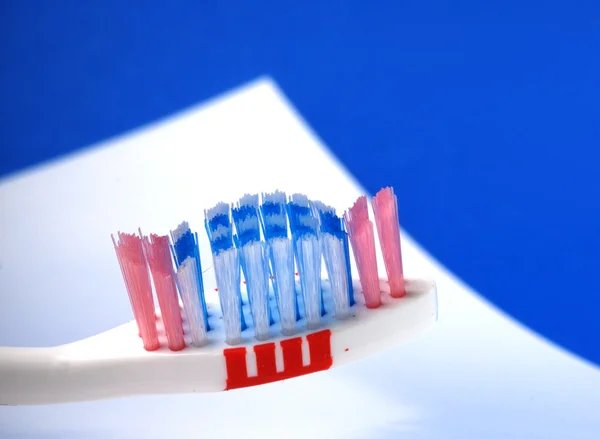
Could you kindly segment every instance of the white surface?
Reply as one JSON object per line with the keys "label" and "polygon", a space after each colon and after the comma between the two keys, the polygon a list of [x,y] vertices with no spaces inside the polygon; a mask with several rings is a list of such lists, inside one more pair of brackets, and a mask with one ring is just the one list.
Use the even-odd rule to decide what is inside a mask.
{"label": "white surface", "polygon": [[[220,200],[233,201],[244,193],[274,190],[301,191],[344,210],[361,191],[353,179],[342,170],[272,84],[265,80],[164,122],[98,146],[88,152],[2,182],[0,188],[0,344],[32,346],[64,343],[98,333],[132,318],[108,234],[117,230],[167,231],[186,218],[194,229],[201,229],[202,209]],[[40,407],[0,407],[0,437],[82,438],[245,437],[301,437],[508,438],[597,438],[600,430],[600,371],[545,342],[492,308],[430,258],[404,232],[403,253],[407,276],[431,275],[437,282],[439,297],[439,322],[434,331],[417,341],[364,361],[326,372],[255,388],[207,395],[140,397],[90,403]],[[209,253],[203,252],[203,268],[211,264]],[[220,184],[217,171],[229,178]],[[396,188],[397,193],[411,187]]]}

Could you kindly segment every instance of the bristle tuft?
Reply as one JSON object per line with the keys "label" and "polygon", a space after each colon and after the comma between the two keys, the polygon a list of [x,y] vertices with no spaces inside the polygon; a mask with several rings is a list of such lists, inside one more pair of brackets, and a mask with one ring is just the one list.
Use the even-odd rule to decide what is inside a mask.
{"label": "bristle tuft", "polygon": [[400,231],[398,213],[397,198],[392,188],[388,187],[380,190],[372,200],[372,205],[378,233],[379,240],[387,273],[391,296],[398,298],[404,297],[406,294],[403,272],[400,238]]}
{"label": "bristle tuft", "polygon": [[240,199],[236,207],[232,208],[232,215],[235,225],[240,247],[249,243],[260,241],[260,226],[258,214],[258,194],[253,195],[246,195]]}
{"label": "bristle tuft", "polygon": [[201,295],[198,290],[199,282],[198,280],[199,276],[197,269],[198,265],[194,257],[187,257],[179,266],[177,272],[177,278],[183,304],[184,310],[187,320],[192,340],[192,345],[198,347],[203,346],[208,343],[207,330],[207,321],[202,304],[200,300]]}
{"label": "bristle tuft", "polygon": [[326,267],[331,285],[333,304],[334,302],[334,314],[336,318],[343,319],[349,316],[350,312],[350,308],[353,304],[353,294],[351,288],[351,279],[348,256],[346,252],[347,246],[347,234],[344,229],[342,219],[336,215],[335,210],[331,207],[327,206],[317,200],[313,204],[320,217],[321,244]]}
{"label": "bristle tuft", "polygon": [[307,196],[303,194],[293,194],[288,203],[288,213],[294,248],[304,302],[305,316],[308,329],[315,329],[321,326],[321,319],[324,309],[321,285],[321,248],[318,236],[318,228],[319,220],[314,214]]}
{"label": "bristle tuft", "polygon": [[151,233],[150,237],[144,236],[142,238],[144,253],[148,262],[154,283],[164,325],[169,349],[176,351],[183,349],[185,346],[182,317],[177,294],[177,290],[172,262],[168,236],[159,236]]}
{"label": "bristle tuft", "polygon": [[239,344],[242,340],[241,334],[242,330],[242,321],[243,315],[241,306],[240,277],[240,267],[238,249],[234,248],[221,251],[217,254],[213,254],[213,261],[219,298],[221,306],[225,331],[225,340],[227,344],[232,345]]}
{"label": "bristle tuft", "polygon": [[205,224],[213,255],[213,261],[218,291],[225,327],[226,342],[231,345],[241,343],[241,332],[247,328],[243,313],[240,285],[240,265],[238,249],[233,246],[232,226],[230,212],[230,205],[221,202],[212,208],[205,211]]}
{"label": "bristle tuft", "polygon": [[292,242],[288,237],[288,228],[286,194],[280,191],[272,193],[262,194],[262,202],[260,209],[262,224],[270,261],[270,271],[282,329],[283,335],[293,335],[296,330],[296,323],[299,318],[298,305],[295,289],[294,266],[294,255]]}
{"label": "bristle tuft", "polygon": [[213,254],[217,254],[221,251],[227,250],[233,247],[232,231],[230,213],[230,206],[224,202],[220,202],[212,208],[205,210],[205,225],[210,242]]}
{"label": "bristle tuft", "polygon": [[117,257],[124,280],[140,335],[143,341],[144,349],[151,351],[158,349],[160,346],[156,324],[154,303],[153,299],[151,283],[140,237],[132,234],[119,233],[117,240],[112,237]]}
{"label": "bristle tuft", "polygon": [[207,332],[210,330],[208,319],[208,314],[205,297],[202,275],[202,271],[197,234],[192,233],[188,223],[184,221],[173,231],[171,231],[172,243],[172,247],[174,258],[178,268],[186,259],[190,258],[196,263],[195,273],[198,273],[196,277],[197,281],[196,289],[198,293],[200,303],[202,307]]}
{"label": "bristle tuft", "polygon": [[374,237],[373,223],[369,220],[367,200],[365,196],[360,196],[353,206],[344,214],[344,217],[358,270],[366,306],[369,308],[378,308],[381,304],[379,282]]}
{"label": "bristle tuft", "polygon": [[178,225],[175,229],[175,230],[171,231],[171,235],[173,242],[177,242],[178,241],[186,234],[191,230],[187,221],[184,221]]}
{"label": "bristle tuft", "polygon": [[286,213],[286,196],[284,192],[277,191],[273,193],[262,194],[262,202],[260,209],[263,231],[266,240],[277,238],[288,238],[288,229]]}
{"label": "bristle tuft", "polygon": [[269,303],[268,299],[269,287],[267,265],[268,263],[265,242],[249,242],[240,248],[240,257],[244,274],[254,329],[255,337],[259,340],[265,340],[269,337],[270,319]]}
{"label": "bristle tuft", "polygon": [[266,340],[269,336],[269,329],[271,321],[268,298],[269,288],[268,276],[269,276],[265,243],[260,241],[260,229],[258,213],[258,195],[246,195],[239,200],[236,208],[231,209],[236,229],[235,241],[240,253],[240,260],[246,283],[255,336],[259,340]]}

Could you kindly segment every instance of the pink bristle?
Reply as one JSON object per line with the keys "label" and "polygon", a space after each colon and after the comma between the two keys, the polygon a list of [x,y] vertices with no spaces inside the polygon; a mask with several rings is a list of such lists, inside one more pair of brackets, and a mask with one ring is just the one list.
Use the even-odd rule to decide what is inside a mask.
{"label": "pink bristle", "polygon": [[144,347],[148,351],[157,350],[160,346],[155,318],[154,304],[151,284],[140,238],[134,235],[118,233],[118,243],[113,239],[115,249],[131,304],[133,312]]}
{"label": "pink bristle", "polygon": [[173,351],[178,351],[185,348],[185,343],[181,310],[178,299],[174,272],[169,244],[168,236],[159,236],[152,233],[149,238],[145,235],[143,239],[145,252],[151,271],[161,312],[169,349]]}
{"label": "pink bristle", "polygon": [[365,300],[365,304],[367,308],[376,308],[381,305],[381,301],[376,256],[373,223],[369,220],[367,200],[365,196],[361,196],[349,210],[343,214],[348,229],[348,233],[357,266],[359,277]]}
{"label": "pink bristle", "polygon": [[372,205],[379,238],[389,283],[391,296],[398,298],[404,297],[406,292],[403,273],[400,238],[400,232],[397,203],[397,198],[394,193],[392,188],[388,187],[380,190],[372,200]]}

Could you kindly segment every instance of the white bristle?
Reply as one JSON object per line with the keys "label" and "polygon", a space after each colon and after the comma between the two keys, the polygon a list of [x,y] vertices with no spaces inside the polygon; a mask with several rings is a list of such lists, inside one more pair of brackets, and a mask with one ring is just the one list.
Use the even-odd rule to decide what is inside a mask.
{"label": "white bristle", "polygon": [[287,223],[286,216],[284,215],[270,215],[264,218],[265,222],[272,226],[278,226],[282,228],[283,229],[287,229],[288,224]]}
{"label": "white bristle", "polygon": [[230,345],[240,344],[241,340],[241,313],[240,290],[240,268],[238,251],[235,247],[230,249],[222,251],[218,254],[213,256],[213,262],[215,274],[223,316],[226,343]]}
{"label": "white bristle", "polygon": [[318,229],[319,223],[319,222],[318,218],[314,216],[310,216],[306,215],[307,216],[300,216],[298,219],[298,223],[303,226],[310,227],[311,230],[316,233]]}
{"label": "white bristle", "polygon": [[334,316],[339,319],[343,319],[349,316],[350,312],[348,290],[348,284],[349,280],[347,275],[346,260],[343,240],[325,232],[321,237],[321,242],[323,254],[331,286],[331,291],[334,308]]}
{"label": "white bristle", "polygon": [[268,294],[269,288],[267,266],[265,263],[266,259],[264,242],[253,242],[245,245],[241,248],[241,256],[245,262],[246,285],[249,297],[254,327],[255,337],[259,340],[265,340],[269,338],[270,319],[269,312]]}
{"label": "white bristle", "polygon": [[271,254],[272,267],[277,298],[283,335],[291,335],[295,332],[296,320],[296,300],[294,270],[294,254],[291,240],[284,238],[276,238],[270,240],[268,244]]}
{"label": "white bristle", "polygon": [[217,203],[214,207],[207,209],[204,211],[206,219],[210,221],[216,216],[221,214],[229,216],[230,211],[230,207],[227,203],[221,202]]}
{"label": "white bristle", "polygon": [[[344,246],[344,240],[330,233],[326,232],[320,234],[321,247],[330,282],[332,298],[334,306],[334,316],[339,319],[344,319],[350,315],[350,300],[348,294],[348,282],[350,282],[346,266],[346,256]],[[310,201],[313,207],[313,211],[317,214],[324,213],[337,216],[334,208],[325,204],[320,201]]]}
{"label": "white bristle", "polygon": [[263,193],[262,195],[262,199],[263,203],[267,203],[268,202],[272,203],[283,204],[283,206],[286,202],[286,194],[283,192],[278,190],[272,193]]}
{"label": "white bristle", "polygon": [[290,196],[290,201],[300,206],[309,207],[309,201],[308,196],[304,194],[297,193]]}
{"label": "white bristle", "polygon": [[248,217],[244,219],[237,222],[236,225],[236,231],[238,235],[244,234],[247,230],[260,230],[259,227],[258,217],[257,216],[253,217]]}
{"label": "white bristle", "polygon": [[258,208],[259,201],[259,197],[258,194],[246,194],[242,197],[241,197],[238,203],[238,207],[247,206],[247,205],[252,206],[256,208]]}
{"label": "white bristle", "polygon": [[231,229],[230,227],[226,227],[222,225],[220,225],[212,232],[211,237],[211,241],[214,241],[223,236],[227,236],[231,233]]}
{"label": "white bristle", "polygon": [[300,238],[296,241],[298,259],[300,271],[300,280],[302,288],[307,325],[308,329],[315,329],[321,326],[321,250],[319,241],[316,236],[307,235]]}
{"label": "white bristle", "polygon": [[184,311],[189,327],[192,339],[193,346],[202,346],[206,344],[208,340],[207,336],[206,325],[203,309],[200,301],[198,287],[199,284],[197,267],[195,258],[187,257],[179,267],[176,275],[182,299]]}
{"label": "white bristle", "polygon": [[336,212],[334,208],[323,203],[323,202],[316,200],[318,201],[311,201],[311,203],[317,210],[317,211],[330,213],[335,214]]}
{"label": "white bristle", "polygon": [[189,225],[187,221],[184,221],[176,227],[175,230],[171,231],[171,235],[173,243],[176,243],[186,232],[190,230],[190,229]]}

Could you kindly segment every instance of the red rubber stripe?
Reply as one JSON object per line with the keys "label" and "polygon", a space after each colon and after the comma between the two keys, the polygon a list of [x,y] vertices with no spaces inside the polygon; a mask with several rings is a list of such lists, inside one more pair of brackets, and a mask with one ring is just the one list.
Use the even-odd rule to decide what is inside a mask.
{"label": "red rubber stripe", "polygon": [[332,366],[332,360],[330,348],[330,331],[322,331],[307,335],[307,339],[309,346],[311,365],[315,364],[315,363],[327,369]]}
{"label": "red rubber stripe", "polygon": [[248,378],[246,364],[246,347],[223,349],[226,362],[227,374],[226,390],[252,386],[283,380],[311,373],[329,369],[332,365],[331,349],[330,344],[331,330],[323,330],[306,336],[309,346],[311,360],[309,366],[302,366],[302,336],[280,341],[284,359],[284,371],[277,373],[275,355],[275,343],[267,343],[254,346],[256,356],[258,376]]}
{"label": "red rubber stripe", "polygon": [[246,347],[240,347],[238,348],[228,348],[224,350],[224,354],[226,362],[227,376],[227,387],[234,386],[231,388],[243,387],[243,383],[247,380],[246,353]]}
{"label": "red rubber stripe", "polygon": [[275,343],[267,343],[263,344],[254,346],[254,351],[256,355],[257,369],[257,373],[258,377],[263,377],[267,378],[276,375]]}

